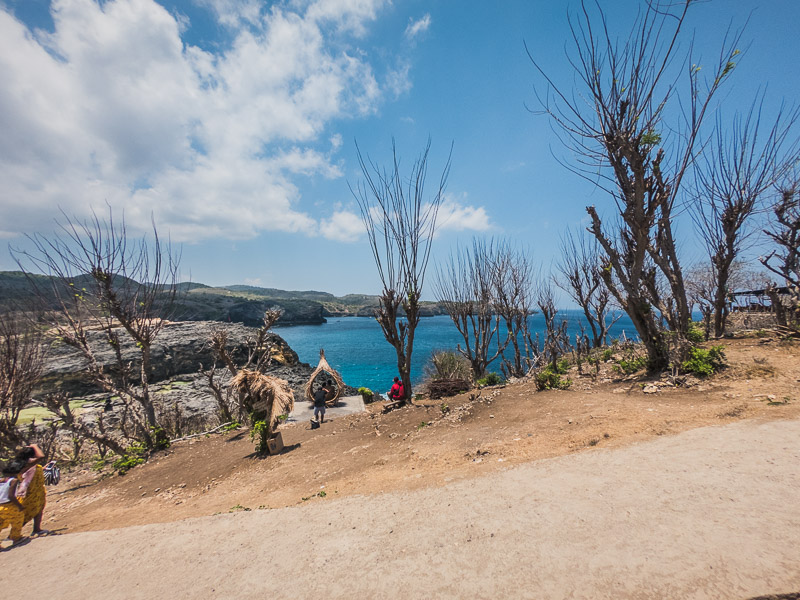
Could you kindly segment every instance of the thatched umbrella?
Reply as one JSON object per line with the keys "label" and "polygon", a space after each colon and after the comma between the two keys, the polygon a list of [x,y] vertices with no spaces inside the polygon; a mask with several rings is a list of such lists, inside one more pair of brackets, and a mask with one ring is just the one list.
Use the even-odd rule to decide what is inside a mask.
{"label": "thatched umbrella", "polygon": [[230,385],[238,393],[241,405],[255,414],[264,413],[264,420],[269,426],[269,431],[273,432],[277,426],[280,415],[290,413],[294,406],[294,395],[287,381],[255,371],[242,369],[232,379]]}
{"label": "thatched umbrella", "polygon": [[313,386],[315,381],[318,377],[326,375],[334,381],[335,385],[335,389],[332,396],[326,398],[326,406],[331,407],[335,406],[342,392],[344,385],[343,381],[339,373],[330,366],[325,358],[324,349],[320,349],[320,360],[316,368],[312,373],[309,380],[306,385],[305,390],[305,394],[307,399],[312,402],[314,401],[313,394]]}

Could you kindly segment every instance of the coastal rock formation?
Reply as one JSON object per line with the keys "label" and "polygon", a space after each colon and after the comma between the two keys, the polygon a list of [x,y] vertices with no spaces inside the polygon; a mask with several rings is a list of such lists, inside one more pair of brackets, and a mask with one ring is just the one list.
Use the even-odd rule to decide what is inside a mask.
{"label": "coastal rock formation", "polygon": [[[248,340],[254,338],[257,330],[237,323],[199,322],[174,322],[164,327],[152,347],[150,381],[157,393],[165,394],[164,399],[176,400],[199,411],[205,406],[213,408],[215,404],[200,368],[209,369],[214,361],[209,341],[214,330],[223,329],[227,333],[229,350],[234,362],[241,365],[247,360]],[[85,373],[87,363],[79,352],[56,339],[50,349],[37,395],[60,391],[76,398],[103,397],[100,389],[88,379]],[[273,348],[271,364],[265,373],[288,381],[297,398],[303,398],[304,387],[313,370],[309,364],[300,362],[297,355],[279,335],[270,332],[267,339]],[[108,369],[115,369],[113,350],[98,331],[90,331],[88,336],[98,362]],[[138,376],[141,363],[139,353],[129,338],[121,334],[123,359],[132,363],[134,374]],[[226,383],[228,378],[227,370],[219,368],[221,382]],[[354,393],[348,386],[347,393]]]}

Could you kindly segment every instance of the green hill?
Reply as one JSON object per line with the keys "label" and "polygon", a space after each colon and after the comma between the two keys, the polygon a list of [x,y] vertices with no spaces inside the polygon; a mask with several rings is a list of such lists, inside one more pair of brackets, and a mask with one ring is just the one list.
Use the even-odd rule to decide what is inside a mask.
{"label": "green hill", "polygon": [[[173,320],[186,321],[212,321],[239,322],[249,325],[258,326],[265,310],[275,308],[283,309],[284,313],[277,325],[316,324],[325,322],[325,317],[338,316],[371,316],[378,305],[378,295],[350,294],[338,297],[326,292],[314,291],[292,291],[244,285],[213,287],[198,282],[180,282],[178,286],[178,298],[174,312],[167,316]],[[52,278],[42,275],[27,276],[19,271],[0,271],[0,310],[30,306],[37,295],[37,289],[48,298],[50,307],[56,307]],[[425,302],[422,307],[423,317],[444,313],[441,306],[437,303]],[[75,277],[73,282],[76,287],[91,290],[87,275]],[[120,279],[120,287],[128,281]]]}

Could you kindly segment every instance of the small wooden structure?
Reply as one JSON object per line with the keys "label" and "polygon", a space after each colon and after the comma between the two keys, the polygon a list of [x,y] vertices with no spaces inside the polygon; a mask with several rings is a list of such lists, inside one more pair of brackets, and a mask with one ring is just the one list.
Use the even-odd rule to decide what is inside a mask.
{"label": "small wooden structure", "polygon": [[389,412],[397,408],[400,408],[406,404],[406,400],[397,400],[395,401],[391,401],[386,404],[382,407],[382,411],[384,414]]}
{"label": "small wooden structure", "polygon": [[314,383],[317,378],[326,379],[324,378],[332,379],[336,389],[326,399],[326,406],[331,407],[335,406],[344,389],[344,384],[340,374],[331,367],[325,358],[324,349],[320,349],[320,360],[317,367],[312,373],[305,387],[305,394],[307,399],[313,403]]}
{"label": "small wooden structure", "polygon": [[785,304],[790,292],[787,287],[776,287],[771,290],[766,288],[754,290],[739,291],[728,293],[728,299],[731,312],[764,313],[770,313],[775,312],[773,305],[773,297],[770,296],[770,291],[774,292],[774,297]]}

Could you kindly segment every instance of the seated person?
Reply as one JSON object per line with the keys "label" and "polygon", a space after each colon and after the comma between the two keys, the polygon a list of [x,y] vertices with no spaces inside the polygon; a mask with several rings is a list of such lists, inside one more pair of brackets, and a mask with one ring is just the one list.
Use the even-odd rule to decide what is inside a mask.
{"label": "seated person", "polygon": [[393,384],[391,389],[388,393],[389,400],[394,402],[395,401],[401,401],[405,400],[405,393],[403,384],[398,377],[394,377]]}

